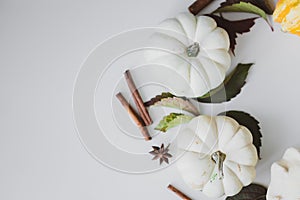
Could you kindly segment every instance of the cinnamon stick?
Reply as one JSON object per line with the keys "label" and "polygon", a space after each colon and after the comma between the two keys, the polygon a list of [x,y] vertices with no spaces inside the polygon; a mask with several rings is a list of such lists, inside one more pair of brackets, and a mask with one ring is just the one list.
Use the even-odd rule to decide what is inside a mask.
{"label": "cinnamon stick", "polygon": [[196,0],[190,7],[189,5],[189,10],[193,15],[197,15],[200,11],[213,1],[214,0]]}
{"label": "cinnamon stick", "polygon": [[177,197],[178,195],[181,199],[186,200],[193,200],[179,190],[170,184],[169,186],[168,184],[168,189],[172,191],[176,194],[177,194]]}
{"label": "cinnamon stick", "polygon": [[140,131],[144,137],[146,141],[147,141],[152,139],[147,129],[144,125],[144,124],[140,119],[139,117],[134,110],[126,100],[122,94],[120,93],[119,92],[116,96],[120,102],[127,111],[130,117],[131,117],[138,127]]}
{"label": "cinnamon stick", "polygon": [[147,126],[151,124],[152,124],[152,120],[145,106],[144,107],[144,103],[134,83],[131,75],[129,70],[126,70],[124,74],[127,84],[131,92],[135,103],[139,113],[141,117]]}

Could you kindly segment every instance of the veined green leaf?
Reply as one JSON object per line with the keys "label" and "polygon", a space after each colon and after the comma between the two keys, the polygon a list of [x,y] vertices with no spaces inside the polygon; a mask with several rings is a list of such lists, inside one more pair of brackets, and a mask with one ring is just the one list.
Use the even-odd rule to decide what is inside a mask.
{"label": "veined green leaf", "polygon": [[198,97],[196,100],[203,103],[220,103],[224,102],[229,101],[240,93],[242,87],[245,85],[248,72],[250,68],[250,67],[254,64],[251,63],[247,64],[238,64],[236,68],[227,76],[222,84],[216,88],[212,90],[203,96],[202,97]]}
{"label": "veined green leaf", "polygon": [[241,1],[241,2],[226,6],[218,8],[218,9],[214,11],[214,13],[231,12],[243,12],[248,13],[255,14],[263,18],[268,24],[271,28],[273,31],[273,27],[270,24],[268,20],[266,12],[260,8],[252,4],[253,3],[245,2]]}
{"label": "veined green leaf", "polygon": [[165,132],[170,129],[179,125],[182,124],[186,123],[193,119],[193,117],[188,115],[186,115],[179,113],[171,113],[163,118],[160,122],[155,129],[155,130],[159,130],[163,132]]}
{"label": "veined green leaf", "polygon": [[268,14],[271,15],[273,14],[275,8],[275,4],[273,0],[226,0],[220,4],[220,8],[221,7],[229,6],[236,3],[243,2],[250,3],[258,7],[264,11]]}

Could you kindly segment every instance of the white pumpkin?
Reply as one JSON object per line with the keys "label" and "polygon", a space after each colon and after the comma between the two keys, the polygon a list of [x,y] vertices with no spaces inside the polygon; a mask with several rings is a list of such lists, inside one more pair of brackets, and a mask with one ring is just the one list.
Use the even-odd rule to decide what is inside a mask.
{"label": "white pumpkin", "polygon": [[286,150],[286,151],[282,159],[272,165],[271,170],[271,182],[268,189],[267,196],[267,200],[300,200],[300,151],[294,148],[290,148]]}
{"label": "white pumpkin", "polygon": [[245,127],[240,125],[232,118],[224,116],[218,116],[214,117],[201,115],[191,120],[184,129],[180,133],[177,138],[179,153],[183,153],[182,157],[177,162],[177,166],[180,173],[185,182],[191,187],[196,190],[201,190],[207,196],[215,198],[223,196],[223,195],[230,196],[237,194],[243,187],[249,185],[254,179],[256,175],[255,167],[258,160],[257,151],[254,145],[252,144],[253,140],[251,132]]}
{"label": "white pumpkin", "polygon": [[159,64],[173,69],[182,76],[187,84],[179,86],[174,80],[174,85],[167,85],[177,96],[198,97],[203,95],[212,89],[220,85],[223,81],[231,63],[231,58],[229,52],[229,47],[230,43],[228,34],[225,30],[217,26],[215,20],[207,16],[202,16],[196,17],[189,13],[181,13],[175,18],[165,20],[160,25],[156,33],[151,36],[150,43],[151,46],[157,50],[152,50],[146,51],[145,56],[148,62]]}

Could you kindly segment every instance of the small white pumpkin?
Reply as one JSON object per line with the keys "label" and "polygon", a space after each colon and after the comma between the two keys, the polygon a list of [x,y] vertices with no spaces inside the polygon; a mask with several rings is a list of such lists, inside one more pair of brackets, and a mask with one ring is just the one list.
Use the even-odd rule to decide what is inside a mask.
{"label": "small white pumpkin", "polygon": [[290,148],[286,150],[286,151],[282,159],[274,163],[271,168],[271,182],[268,189],[267,196],[267,200],[300,200],[300,151],[294,148]]}
{"label": "small white pumpkin", "polygon": [[179,153],[183,153],[183,155],[177,162],[177,166],[180,173],[185,182],[194,189],[203,191],[204,194],[210,197],[216,198],[224,195],[231,196],[236,194],[245,186],[249,185],[254,179],[256,175],[255,167],[258,160],[257,151],[254,145],[252,144],[253,140],[251,132],[245,127],[240,125],[232,118],[225,116],[218,116],[214,117],[201,115],[191,120],[183,130],[179,134],[177,138]]}
{"label": "small white pumpkin", "polygon": [[151,46],[157,50],[146,51],[145,56],[148,62],[159,64],[173,69],[184,78],[187,83],[185,87],[180,87],[174,80],[174,85],[167,85],[175,94],[180,96],[195,97],[201,96],[222,83],[229,68],[231,63],[231,58],[229,52],[229,47],[230,43],[228,34],[225,30],[217,26],[215,20],[207,16],[202,16],[196,17],[189,13],[181,13],[175,18],[165,20],[160,25],[156,33],[151,36],[150,43]]}

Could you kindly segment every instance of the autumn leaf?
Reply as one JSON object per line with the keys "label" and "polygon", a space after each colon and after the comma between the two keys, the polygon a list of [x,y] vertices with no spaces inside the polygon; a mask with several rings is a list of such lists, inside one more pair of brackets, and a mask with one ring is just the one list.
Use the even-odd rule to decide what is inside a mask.
{"label": "autumn leaf", "polygon": [[267,14],[272,15],[274,11],[275,7],[274,1],[272,0],[226,0],[226,1],[221,3],[219,8],[218,9],[223,7],[230,6],[234,4],[240,3],[241,2],[250,3],[257,7],[261,9]]}
{"label": "autumn leaf", "polygon": [[221,113],[218,115],[222,115],[230,117],[236,120],[239,124],[244,126],[248,128],[252,135],[253,139],[253,145],[256,147],[258,156],[261,160],[260,152],[260,149],[262,145],[261,139],[262,137],[262,132],[261,134],[259,123],[254,117],[247,113],[240,111],[229,111]]}
{"label": "autumn leaf", "polygon": [[245,85],[247,76],[248,76],[248,72],[250,68],[250,67],[254,64],[251,63],[247,64],[238,64],[236,68],[228,75],[220,86],[212,90],[203,96],[202,97],[198,97],[196,100],[203,103],[220,103],[229,101],[240,93],[243,86]]}
{"label": "autumn leaf", "polygon": [[180,97],[177,97],[169,93],[162,93],[161,95],[157,95],[157,96],[153,98],[149,101],[145,103],[145,106],[162,106],[179,109],[179,110],[183,110],[189,112],[194,115],[196,116],[200,114],[198,110],[188,99]]}
{"label": "autumn leaf", "polygon": [[155,130],[159,130],[163,132],[167,132],[166,131],[181,124],[189,122],[193,117],[188,115],[186,115],[179,113],[170,113],[170,114],[164,117],[160,122],[155,129]]}
{"label": "autumn leaf", "polygon": [[256,184],[250,184],[250,185],[245,187],[237,194],[231,197],[227,197],[226,200],[266,200],[266,197],[267,189],[263,186]]}
{"label": "autumn leaf", "polygon": [[154,105],[158,102],[165,98],[172,97],[174,97],[174,95],[170,93],[166,92],[161,93],[163,94],[158,95],[153,98],[152,98],[148,101],[143,104],[147,107]]}
{"label": "autumn leaf", "polygon": [[211,15],[206,15],[213,18],[216,22],[218,26],[226,30],[229,36],[230,42],[230,48],[234,55],[234,51],[236,43],[237,34],[242,34],[250,31],[251,27],[255,24],[255,19],[258,19],[256,18],[251,18],[242,20],[232,21],[226,19],[222,17],[210,14]]}

